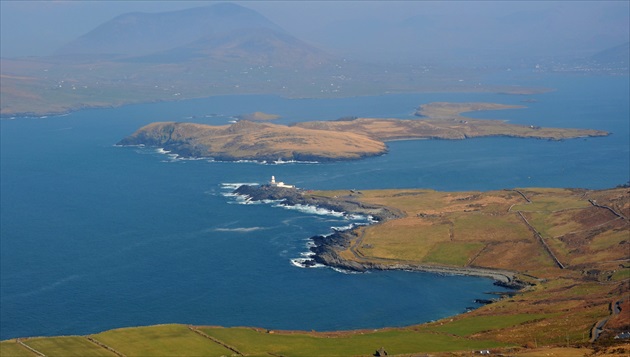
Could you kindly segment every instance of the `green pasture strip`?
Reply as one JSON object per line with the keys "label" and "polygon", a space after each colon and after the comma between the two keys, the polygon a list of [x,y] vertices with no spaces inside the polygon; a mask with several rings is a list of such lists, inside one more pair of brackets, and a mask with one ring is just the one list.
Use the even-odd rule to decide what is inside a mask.
{"label": "green pasture strip", "polygon": [[598,293],[607,289],[597,282],[583,282],[574,286],[568,287],[561,292],[556,293],[556,296],[577,297],[583,297]]}
{"label": "green pasture strip", "polygon": [[465,266],[471,258],[485,246],[483,243],[467,242],[440,242],[433,246],[433,247],[424,258],[423,261],[454,266]]}
{"label": "green pasture strip", "polygon": [[506,216],[495,216],[480,214],[461,214],[451,216],[454,226],[455,236],[455,240],[496,241],[520,240],[531,237],[531,233],[522,223],[518,217],[510,215]]}
{"label": "green pasture strip", "polygon": [[29,350],[25,347],[20,345],[14,340],[9,340],[0,342],[0,356],[5,357],[28,357],[39,356]]}
{"label": "green pasture strip", "polygon": [[117,356],[112,352],[107,350],[91,342],[84,337],[78,336],[64,336],[60,337],[47,337],[27,339],[22,341],[23,343],[47,356],[71,357],[72,356],[82,357],[101,356]]}
{"label": "green pasture strip", "polygon": [[[589,334],[594,322],[608,315],[608,310],[606,305],[600,305],[591,307],[579,308],[574,311],[563,312],[548,314],[546,319],[531,322],[528,326],[516,327],[513,334],[518,337],[523,341],[531,342],[536,341],[538,345],[563,345],[577,343],[583,343],[589,341]],[[509,336],[511,331],[508,327],[505,334]],[[495,334],[494,330],[490,335]]]}
{"label": "green pasture strip", "polygon": [[222,328],[200,327],[203,332],[233,346],[246,355],[255,356],[281,355],[298,357],[337,356],[372,356],[381,346],[391,355],[425,352],[441,352],[474,349],[491,348],[503,346],[500,342],[491,341],[469,340],[464,338],[428,332],[421,332],[409,330],[392,330],[375,332],[355,333],[333,337],[309,335],[305,333],[277,334],[245,328]]}
{"label": "green pasture strip", "polygon": [[521,324],[530,321],[550,316],[546,314],[517,314],[513,315],[485,316],[468,317],[455,321],[446,323],[440,326],[433,326],[427,327],[431,330],[439,332],[451,334],[459,336],[467,336],[484,331],[492,330],[496,330]]}
{"label": "green pasture strip", "polygon": [[615,271],[612,276],[611,280],[614,281],[620,281],[628,279],[630,279],[630,268],[619,268],[621,269]]}
{"label": "green pasture strip", "polygon": [[164,357],[169,356],[230,356],[234,352],[220,345],[189,330],[187,326],[171,324],[145,327],[127,328],[112,330],[97,334],[91,336],[96,340],[106,345],[127,356],[141,356],[145,357],[154,356]]}
{"label": "green pasture strip", "polygon": [[524,216],[527,220],[537,231],[543,235],[543,237],[549,237],[548,232],[553,226],[549,219],[549,212],[525,212]]}
{"label": "green pasture strip", "polygon": [[621,243],[628,240],[628,230],[613,230],[611,231],[607,231],[597,235],[592,239],[589,245],[590,248],[595,251],[601,250],[618,249],[625,249],[627,253],[628,249]]}
{"label": "green pasture strip", "polygon": [[586,208],[591,205],[587,200],[574,196],[566,196],[554,195],[551,197],[543,197],[539,196],[532,198],[532,202],[527,204],[520,204],[512,207],[512,211],[517,211],[530,212],[537,211],[552,212],[562,210],[581,208]]}

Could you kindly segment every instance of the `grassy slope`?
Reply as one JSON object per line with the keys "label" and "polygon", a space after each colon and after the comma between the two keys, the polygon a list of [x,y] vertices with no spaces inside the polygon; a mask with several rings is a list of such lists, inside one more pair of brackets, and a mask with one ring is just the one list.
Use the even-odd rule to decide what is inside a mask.
{"label": "grassy slope", "polygon": [[[477,317],[512,316],[515,312],[531,314],[546,314],[541,320],[497,331],[493,329],[473,335],[523,345],[531,343],[542,344],[583,343],[588,341],[591,327],[599,320],[609,315],[609,303],[627,299],[629,267],[628,262],[629,224],[627,218],[620,218],[607,209],[593,206],[588,200],[593,198],[601,205],[609,206],[624,217],[628,217],[630,212],[630,195],[627,189],[596,191],[560,189],[525,189],[520,191],[532,202],[527,202],[518,191],[475,192],[389,191],[364,191],[360,200],[395,207],[404,211],[408,217],[368,228],[361,233],[350,248],[341,254],[344,258],[364,262],[374,261],[383,264],[411,263],[422,264],[429,263],[507,269],[521,273],[520,278],[535,284],[526,293],[505,299],[454,319],[455,323],[443,325],[455,329]],[[558,267],[527,225],[518,215],[519,210],[548,244],[552,252],[564,264],[565,270]],[[630,316],[626,313],[617,317],[626,329],[630,326]]]}
{"label": "grassy slope", "polygon": [[541,138],[558,140],[586,136],[600,136],[607,135],[606,132],[595,130],[556,128],[545,128],[511,124],[500,120],[471,119],[460,115],[465,112],[521,108],[522,106],[505,105],[493,103],[452,103],[436,102],[421,106],[417,114],[424,118],[420,120],[402,120],[396,119],[362,118],[350,121],[318,121],[298,123],[297,126],[314,129],[347,132],[360,134],[384,141],[419,138],[461,139],[488,136],[510,136],[528,138]]}
{"label": "grassy slope", "polygon": [[190,156],[218,157],[226,159],[268,159],[275,160],[280,158],[285,160],[302,159],[358,159],[364,156],[373,156],[386,152],[386,144],[358,134],[316,130],[265,123],[240,121],[230,126],[213,126],[200,124],[167,122],[149,124],[123,140],[120,144],[142,144],[156,146],[165,146],[178,152],[180,147],[193,148]]}

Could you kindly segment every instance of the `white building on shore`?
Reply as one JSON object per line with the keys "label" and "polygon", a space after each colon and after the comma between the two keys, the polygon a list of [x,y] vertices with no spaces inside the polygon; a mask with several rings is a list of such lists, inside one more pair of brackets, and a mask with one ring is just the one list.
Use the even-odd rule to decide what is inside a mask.
{"label": "white building on shore", "polygon": [[288,185],[283,182],[279,181],[278,182],[275,180],[275,176],[272,176],[271,178],[270,185],[274,187],[289,188],[295,188],[295,186],[293,185]]}

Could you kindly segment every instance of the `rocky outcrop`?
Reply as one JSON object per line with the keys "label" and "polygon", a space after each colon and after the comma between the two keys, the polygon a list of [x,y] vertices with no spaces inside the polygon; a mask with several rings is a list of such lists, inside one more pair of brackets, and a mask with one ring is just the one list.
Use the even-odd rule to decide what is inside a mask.
{"label": "rocky outcrop", "polygon": [[357,238],[355,230],[348,230],[350,231],[338,232],[328,236],[316,236],[311,238],[315,245],[309,249],[314,253],[311,259],[316,263],[341,269],[358,272],[363,272],[371,270],[397,270],[431,272],[441,274],[476,276],[487,277],[495,280],[498,286],[515,289],[520,289],[526,286],[527,284],[517,279],[513,272],[503,270],[471,267],[456,267],[407,263],[398,262],[384,263],[368,260],[362,261],[345,259],[338,254],[339,251],[347,250],[353,240]]}
{"label": "rocky outcrop", "polygon": [[305,205],[314,206],[337,212],[344,212],[348,214],[356,214],[370,216],[377,221],[382,221],[401,217],[402,213],[384,206],[366,204],[358,200],[351,194],[347,196],[339,197],[334,198],[307,193],[303,190],[296,188],[290,188],[267,185],[253,186],[255,185],[242,185],[233,192],[255,201],[272,200],[281,200],[288,205]]}

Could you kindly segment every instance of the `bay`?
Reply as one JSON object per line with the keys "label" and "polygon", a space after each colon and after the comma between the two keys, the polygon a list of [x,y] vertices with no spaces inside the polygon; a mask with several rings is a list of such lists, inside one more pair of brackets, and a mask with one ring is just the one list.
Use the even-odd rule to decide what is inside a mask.
{"label": "bay", "polygon": [[[489,190],[518,187],[576,187],[602,189],[625,183],[630,179],[628,77],[580,77],[554,76],[534,79],[557,90],[550,93],[522,96],[459,93],[403,94],[337,99],[288,99],[272,96],[226,96],[176,102],[133,105],[118,108],[86,110],[59,117],[6,119],[0,122],[0,338],[94,333],[112,328],[163,323],[184,323],[232,326],[249,325],[275,329],[332,330],[408,325],[454,315],[476,306],[473,299],[489,297],[484,292],[498,290],[489,279],[404,272],[373,272],[365,274],[346,274],[325,268],[303,270],[290,263],[307,250],[308,238],[350,223],[347,219],[283,209],[269,205],[240,205],[230,196],[228,183],[265,182],[272,176],[305,189],[430,188],[440,190]],[[391,142],[388,155],[352,162],[270,165],[175,159],[150,148],[119,148],[113,144],[146,123],[165,120],[226,124],[236,115],[258,111],[282,115],[281,124],[309,120],[330,120],[345,116],[412,118],[417,105],[437,101],[478,101],[527,105],[525,109],[472,113],[474,117],[503,119],[527,125],[591,128],[612,131],[609,137],[554,141],[502,138],[449,141],[432,140]]]}

